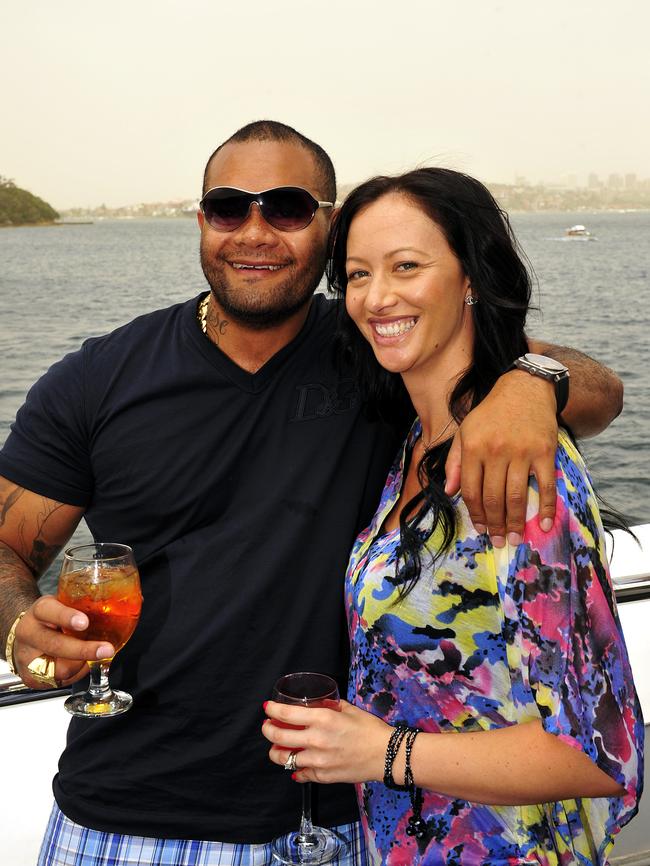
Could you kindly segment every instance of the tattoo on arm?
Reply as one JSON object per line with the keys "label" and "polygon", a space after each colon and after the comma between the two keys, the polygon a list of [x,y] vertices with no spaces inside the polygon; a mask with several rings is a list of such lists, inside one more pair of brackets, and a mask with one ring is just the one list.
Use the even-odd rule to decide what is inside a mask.
{"label": "tattoo on arm", "polygon": [[7,633],[18,613],[30,607],[40,595],[37,580],[52,562],[74,528],[82,512],[73,509],[68,513],[65,504],[33,493],[5,480],[0,478],[0,526],[2,533],[0,544],[0,653],[4,648]]}
{"label": "tattoo on arm", "polygon": [[48,545],[37,538],[34,542],[29,558],[30,565],[32,566],[34,573],[40,577],[53,562],[60,549],[60,545]]}
{"label": "tattoo on arm", "polygon": [[35,579],[18,554],[4,544],[0,543],[0,585],[3,589],[0,593],[0,652],[3,658],[8,632],[18,613],[30,607],[40,594]]}
{"label": "tattoo on arm", "polygon": [[8,513],[12,507],[20,498],[25,491],[20,487],[13,487],[4,500],[0,499],[0,527],[4,525]]}
{"label": "tattoo on arm", "polygon": [[26,551],[26,560],[35,575],[40,576],[47,568],[55,558],[61,546],[59,543],[48,543],[46,536],[47,523],[59,509],[63,507],[62,503],[52,501],[42,497],[41,502],[41,509],[36,516],[37,532],[32,543],[31,550]]}
{"label": "tattoo on arm", "polygon": [[[18,511],[16,533],[18,542],[13,545],[15,553],[32,572],[36,578],[51,564],[62,544],[55,538],[48,538],[48,524],[64,504],[40,496],[40,507],[32,514]],[[7,523],[10,511],[15,507],[25,492],[25,488],[14,485],[0,489],[0,528]]]}

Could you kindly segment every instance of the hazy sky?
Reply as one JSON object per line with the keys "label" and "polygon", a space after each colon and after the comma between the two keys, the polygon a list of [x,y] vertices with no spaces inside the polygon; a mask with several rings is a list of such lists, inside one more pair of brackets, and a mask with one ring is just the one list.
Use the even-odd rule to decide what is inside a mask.
{"label": "hazy sky", "polygon": [[198,195],[204,162],[215,146],[243,123],[263,117],[283,120],[320,142],[332,155],[342,184],[359,180],[379,171],[398,171],[422,162],[438,162],[468,171],[487,181],[512,182],[517,174],[534,181],[572,174],[627,172],[650,177],[650,2],[646,0],[271,0],[23,0],[2,0],[0,7],[0,73],[2,81],[0,151],[0,173],[61,208],[77,205],[115,205],[186,198]]}

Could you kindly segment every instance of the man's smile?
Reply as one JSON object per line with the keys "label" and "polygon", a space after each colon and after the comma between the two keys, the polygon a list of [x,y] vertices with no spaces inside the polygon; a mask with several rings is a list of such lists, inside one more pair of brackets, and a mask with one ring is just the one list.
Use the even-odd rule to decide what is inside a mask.
{"label": "man's smile", "polygon": [[237,262],[229,262],[234,269],[241,270],[261,270],[276,271],[286,266],[279,264],[252,264]]}

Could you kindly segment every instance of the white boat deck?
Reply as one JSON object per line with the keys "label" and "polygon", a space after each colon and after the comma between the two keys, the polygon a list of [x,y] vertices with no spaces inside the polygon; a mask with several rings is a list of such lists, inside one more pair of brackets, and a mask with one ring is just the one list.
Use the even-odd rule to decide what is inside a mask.
{"label": "white boat deck", "polygon": [[52,779],[57,769],[58,758],[64,747],[69,716],[63,707],[64,698],[58,697],[36,702],[0,707],[0,739],[2,758],[3,799],[0,808],[0,863],[4,866],[35,866],[42,837],[53,802]]}
{"label": "white boat deck", "polygon": [[[51,782],[57,768],[58,757],[63,749],[69,717],[63,707],[63,697],[49,699],[8,706],[0,706],[0,744],[2,759],[3,798],[0,807],[0,866],[35,866],[42,836],[52,804]],[[611,570],[619,598],[619,611],[631,661],[636,685],[646,721],[650,723],[650,524],[633,528],[642,542],[641,550],[626,534],[616,533]],[[642,802],[641,814],[621,834],[611,862],[613,866],[650,866],[650,806]],[[7,673],[6,663],[0,661],[0,678]],[[646,771],[646,788],[650,789],[650,773]]]}

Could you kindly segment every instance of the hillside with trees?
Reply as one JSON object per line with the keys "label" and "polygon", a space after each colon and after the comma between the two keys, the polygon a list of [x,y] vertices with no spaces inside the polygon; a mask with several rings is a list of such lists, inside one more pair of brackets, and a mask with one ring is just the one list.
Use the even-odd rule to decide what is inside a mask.
{"label": "hillside with trees", "polygon": [[7,226],[50,224],[59,218],[59,214],[46,202],[31,193],[16,186],[13,181],[0,176],[0,227]]}

